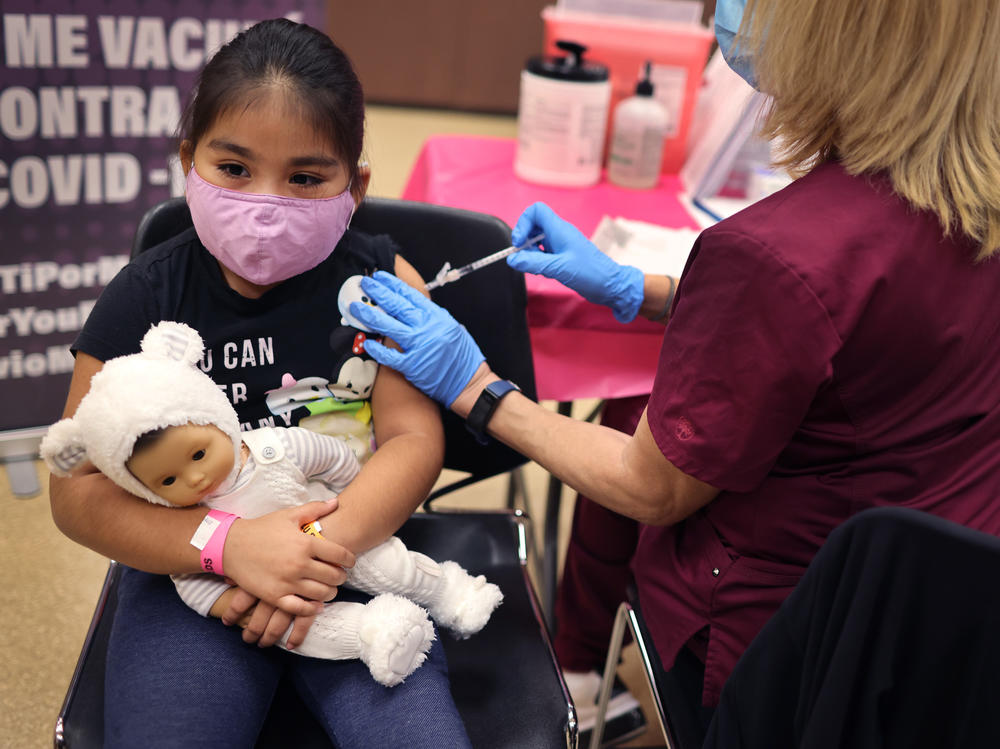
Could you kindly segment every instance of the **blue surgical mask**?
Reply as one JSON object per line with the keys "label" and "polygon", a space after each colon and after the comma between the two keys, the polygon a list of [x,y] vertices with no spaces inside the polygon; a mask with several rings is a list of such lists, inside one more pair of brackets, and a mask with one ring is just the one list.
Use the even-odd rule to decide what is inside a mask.
{"label": "blue surgical mask", "polygon": [[745,54],[745,49],[733,49],[735,37],[743,18],[745,7],[745,0],[717,0],[715,12],[715,33],[722,54],[728,65],[748,83],[757,89],[756,76],[753,67],[751,58]]}

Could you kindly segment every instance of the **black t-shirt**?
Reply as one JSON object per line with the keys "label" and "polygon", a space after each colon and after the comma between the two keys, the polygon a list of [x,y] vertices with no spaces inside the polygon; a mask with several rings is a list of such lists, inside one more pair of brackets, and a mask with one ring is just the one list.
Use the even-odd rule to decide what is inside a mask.
{"label": "black t-shirt", "polygon": [[[346,279],[380,269],[393,272],[397,248],[390,238],[347,231],[333,253],[315,268],[279,284],[257,299],[247,299],[229,288],[216,261],[205,249],[192,228],[138,256],[113,279],[102,293],[72,348],[102,360],[138,352],[142,337],[153,324],[165,320],[184,322],[199,331],[207,347],[200,367],[226,392],[237,411],[244,429],[270,425],[291,426],[310,416],[368,423],[371,414],[367,402],[378,366],[360,347],[365,334],[342,323],[337,296]],[[338,428],[317,431],[340,432]]]}

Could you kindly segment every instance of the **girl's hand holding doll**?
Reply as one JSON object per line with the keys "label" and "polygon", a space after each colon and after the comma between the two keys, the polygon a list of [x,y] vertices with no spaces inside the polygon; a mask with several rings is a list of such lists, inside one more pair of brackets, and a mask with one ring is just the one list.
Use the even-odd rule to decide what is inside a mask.
{"label": "girl's hand holding doll", "polygon": [[[302,506],[276,511],[255,519],[240,519],[234,523],[226,540],[224,567],[228,576],[247,593],[294,616],[310,616],[320,612],[323,602],[336,597],[338,587],[347,579],[344,567],[353,567],[355,556],[349,550],[331,540],[302,533],[300,526],[328,515],[334,508],[327,502],[311,502]],[[238,619],[247,607],[242,611],[232,610],[229,618]]]}

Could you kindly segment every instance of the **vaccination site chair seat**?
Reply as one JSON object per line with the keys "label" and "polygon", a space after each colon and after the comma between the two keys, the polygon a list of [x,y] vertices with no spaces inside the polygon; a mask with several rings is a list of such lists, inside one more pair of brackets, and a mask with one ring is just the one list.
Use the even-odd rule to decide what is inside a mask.
{"label": "vaccination site chair seat", "polygon": [[[441,636],[447,656],[453,693],[474,747],[523,749],[577,746],[576,714],[559,670],[527,568],[532,531],[523,512],[509,508],[496,511],[435,510],[430,501],[460,486],[516,469],[527,459],[495,441],[480,446],[455,415],[442,408],[446,443],[445,467],[470,475],[435,492],[397,533],[409,547],[438,559],[455,559],[473,574],[483,574],[501,587],[505,599],[483,631],[466,640],[456,640],[446,633]],[[501,220],[483,214],[409,201],[369,198],[362,203],[352,221],[352,227],[370,233],[391,235],[405,257],[424,278],[432,278],[446,259],[457,267],[510,244],[510,229]],[[497,373],[516,382],[529,397],[535,398],[534,375],[525,314],[526,295],[523,277],[501,262],[435,291],[433,297],[469,329]],[[101,747],[103,737],[104,663],[122,565],[112,562],[56,727],[56,747]],[[261,747],[330,747],[330,743],[289,682],[282,681],[256,746]],[[184,198],[174,198],[152,208],[139,223],[132,256],[192,226]]]}

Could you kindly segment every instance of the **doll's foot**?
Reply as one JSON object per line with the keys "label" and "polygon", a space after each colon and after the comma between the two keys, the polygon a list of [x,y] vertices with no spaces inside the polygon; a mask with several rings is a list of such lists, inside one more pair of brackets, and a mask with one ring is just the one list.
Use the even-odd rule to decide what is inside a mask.
{"label": "doll's foot", "polygon": [[369,668],[374,679],[383,685],[391,687],[400,683],[423,663],[434,638],[433,626],[424,610],[412,602],[394,594],[381,594],[365,605],[358,631],[362,660]]}
{"label": "doll's foot", "polygon": [[438,624],[451,630],[456,637],[466,638],[482,629],[488,621],[492,613],[502,601],[503,595],[498,586],[487,582],[483,575],[473,577],[454,561],[445,561],[440,564],[441,576],[437,601],[429,607],[429,614]]}

